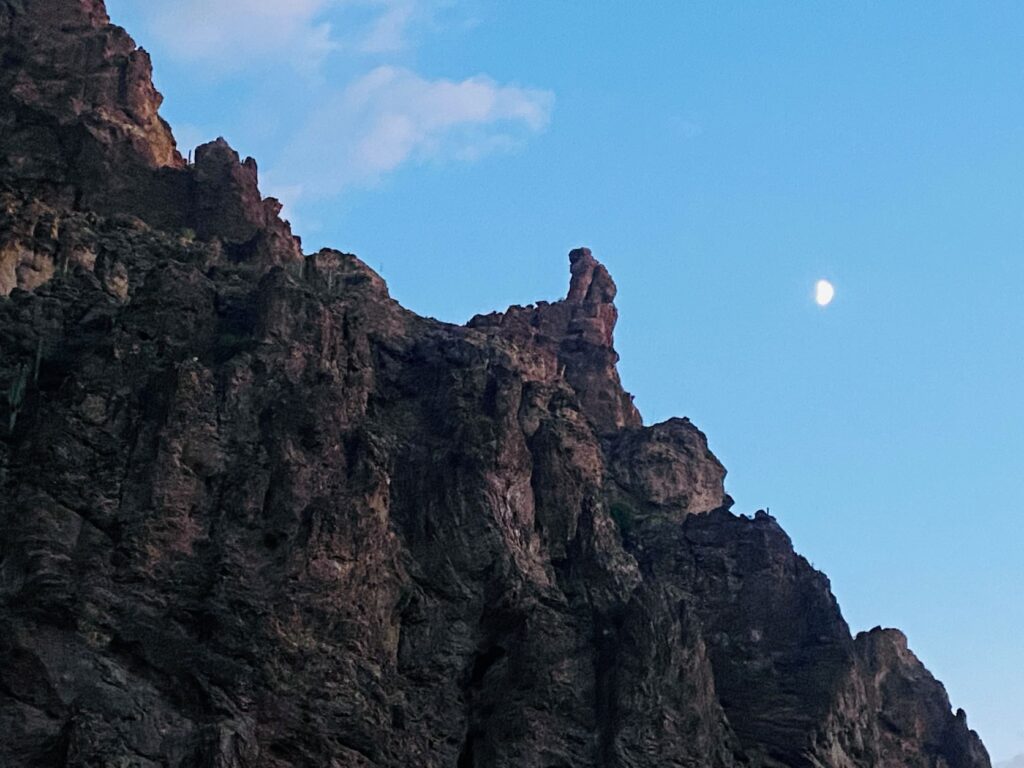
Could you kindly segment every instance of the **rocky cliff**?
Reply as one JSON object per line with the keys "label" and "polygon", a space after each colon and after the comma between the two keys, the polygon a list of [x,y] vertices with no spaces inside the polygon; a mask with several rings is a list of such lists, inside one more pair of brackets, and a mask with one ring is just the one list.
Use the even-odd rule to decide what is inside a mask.
{"label": "rocky cliff", "polygon": [[824,577],[798,555],[774,518],[736,516],[723,486],[725,471],[688,419],[645,427],[616,376],[614,282],[588,250],[570,253],[571,286],[565,299],[478,317],[461,327],[418,317],[394,303],[382,279],[354,256],[330,250],[304,257],[274,201],[260,197],[255,164],[215,141],[184,163],[159,112],[148,56],[108,19],[101,0],[0,0],[0,764],[7,766],[318,766],[527,767],[761,766],[987,768],[985,748],[894,629],[851,636]]}

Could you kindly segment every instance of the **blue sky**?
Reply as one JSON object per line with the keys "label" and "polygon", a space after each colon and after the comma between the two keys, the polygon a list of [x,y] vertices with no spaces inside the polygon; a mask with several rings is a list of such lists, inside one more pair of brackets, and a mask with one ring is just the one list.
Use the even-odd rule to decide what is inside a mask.
{"label": "blue sky", "polygon": [[[112,16],[153,53],[164,110],[185,147],[220,136],[259,160],[265,191],[281,196],[308,252],[326,244],[356,253],[383,274],[397,299],[420,313],[462,323],[473,314],[564,294],[569,248],[588,244],[619,283],[621,373],[649,424],[677,414],[693,418],[730,471],[727,484],[740,512],[768,505],[805,555],[828,575],[853,629],[899,625],[999,760],[1024,751],[1024,534],[1024,310],[1020,301],[1024,277],[1024,5],[1009,2],[697,3],[496,2],[441,0],[107,0]],[[836,300],[825,310],[812,303],[814,281],[824,276],[836,284]]]}

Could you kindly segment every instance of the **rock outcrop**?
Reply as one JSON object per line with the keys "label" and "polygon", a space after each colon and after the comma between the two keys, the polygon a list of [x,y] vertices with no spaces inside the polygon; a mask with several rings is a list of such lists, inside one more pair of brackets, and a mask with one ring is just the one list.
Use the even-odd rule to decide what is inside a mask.
{"label": "rock outcrop", "polygon": [[272,198],[264,200],[259,193],[255,160],[241,161],[222,139],[197,149],[194,166],[182,159],[169,128],[158,113],[162,98],[152,84],[150,57],[119,27],[111,25],[102,0],[0,0],[0,190],[0,209],[9,219],[0,235],[0,296],[18,287],[30,290],[64,266],[60,259],[73,259],[80,243],[61,228],[65,211],[90,211],[105,217],[130,216],[166,232],[193,234],[219,242],[232,258],[262,267],[277,263],[301,262],[301,248],[280,216],[281,205]]}
{"label": "rock outcrop", "polygon": [[589,249],[581,248],[569,253],[571,280],[568,295],[564,300],[550,304],[545,302],[529,307],[512,307],[507,312],[474,317],[469,323],[470,327],[488,331],[529,350],[531,354],[543,354],[548,364],[556,367],[556,375],[564,378],[574,389],[592,424],[600,433],[612,433],[625,427],[638,428],[642,422],[630,396],[622,389],[616,367],[618,356],[613,347],[613,332],[617,319],[617,311],[613,303],[617,289],[605,267],[594,259]]}
{"label": "rock outcrop", "polygon": [[331,250],[304,258],[274,202],[259,196],[256,167],[218,140],[183,162],[163,121],[145,55],[108,19],[101,0],[0,0],[0,148],[0,649],[0,766],[180,766],[400,766],[546,768],[689,766],[988,768],[984,747],[894,629],[851,636],[825,578],[798,555],[774,518],[735,516],[705,436],[684,418],[645,427],[616,374],[614,282],[587,249],[570,254],[571,285],[565,300],[474,318],[465,328],[418,317],[395,304],[381,278],[355,257]]}

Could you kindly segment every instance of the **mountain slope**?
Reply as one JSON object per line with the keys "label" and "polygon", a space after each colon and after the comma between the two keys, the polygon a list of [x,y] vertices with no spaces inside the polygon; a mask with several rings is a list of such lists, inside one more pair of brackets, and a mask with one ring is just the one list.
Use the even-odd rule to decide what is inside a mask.
{"label": "mountain slope", "polygon": [[0,764],[15,766],[681,766],[988,767],[984,747],[895,629],[851,636],[824,577],[799,556],[773,517],[732,515],[721,465],[686,418],[645,427],[616,375],[614,282],[586,248],[571,253],[567,298],[478,317],[461,327],[418,317],[393,302],[382,279],[353,256],[330,250],[304,257],[276,203],[258,192],[256,164],[218,140],[185,163],[160,117],[147,57],[108,19],[101,0],[0,0],[0,148],[0,389],[0,665]]}

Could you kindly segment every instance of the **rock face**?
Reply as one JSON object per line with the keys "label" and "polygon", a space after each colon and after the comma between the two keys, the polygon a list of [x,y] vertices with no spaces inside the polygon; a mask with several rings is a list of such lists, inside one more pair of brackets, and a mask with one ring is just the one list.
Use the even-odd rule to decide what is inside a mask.
{"label": "rock face", "polygon": [[166,232],[194,232],[219,243],[230,257],[265,267],[276,263],[301,262],[301,250],[288,225],[279,219],[280,203],[262,198],[258,190],[256,164],[251,158],[242,163],[222,139],[198,149],[194,167],[182,159],[168,125],[157,114],[162,99],[152,84],[150,58],[122,29],[110,24],[102,0],[0,0],[0,189],[0,216],[7,214],[0,235],[0,296],[17,287],[30,290],[77,256],[66,249],[80,238],[61,229],[65,211],[90,211],[105,216],[132,216]]}
{"label": "rock face", "polygon": [[0,199],[0,591],[0,764],[7,766],[267,766],[571,767],[754,766],[986,768],[990,762],[979,740],[894,629],[851,636],[824,577],[799,556],[773,518],[735,516],[723,488],[724,472],[699,431],[684,418],[645,428],[616,374],[614,282],[585,248],[570,254],[571,285],[565,300],[479,317],[463,328],[417,317],[392,301],[382,280],[355,257],[329,250],[304,258],[274,202],[260,197],[255,167],[218,140],[184,163],[158,110],[147,58],[107,17],[100,0],[1,0]]}

